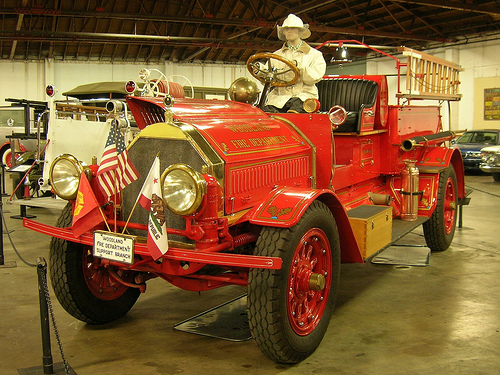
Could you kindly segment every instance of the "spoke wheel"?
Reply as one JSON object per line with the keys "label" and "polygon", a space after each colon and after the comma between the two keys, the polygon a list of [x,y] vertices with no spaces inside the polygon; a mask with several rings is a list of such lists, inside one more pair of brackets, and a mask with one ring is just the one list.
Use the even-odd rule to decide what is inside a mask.
{"label": "spoke wheel", "polygon": [[331,249],[326,235],[322,230],[316,229],[311,229],[300,240],[295,252],[290,269],[288,280],[288,294],[287,298],[288,316],[292,328],[297,335],[307,335],[313,332],[315,328],[321,320],[327,304],[327,299],[330,293],[331,279]]}
{"label": "spoke wheel", "polygon": [[446,236],[447,235],[451,234],[453,230],[454,232],[455,226],[456,204],[457,200],[456,193],[456,182],[450,177],[447,178],[444,196],[444,223]]}
{"label": "spoke wheel", "polygon": [[[82,251],[82,270],[84,279],[89,290],[93,295],[100,299],[109,301],[117,299],[125,293],[128,289],[128,287],[119,282],[113,277],[111,275],[108,268],[100,265],[100,259],[92,257],[92,248],[88,247],[84,247],[84,251]],[[132,282],[131,277],[126,277],[130,275],[126,275],[120,271],[118,273],[122,279],[128,279],[127,282]]]}
{"label": "spoke wheel", "polygon": [[[140,294],[140,289],[126,286],[114,279],[107,268],[103,266],[98,258],[93,258],[91,247],[53,237],[50,245],[49,270],[50,276],[55,295],[62,306],[69,314],[82,321],[92,324],[101,324],[110,322],[122,317],[132,308]],[[57,222],[56,226],[60,228],[70,227],[72,222],[72,205],[68,202]],[[136,273],[131,271],[120,271],[116,272],[125,282],[133,282]]]}
{"label": "spoke wheel", "polygon": [[[0,151],[1,159],[2,164],[6,165],[8,169],[12,167],[12,152],[10,146],[9,146]],[[19,157],[20,154],[16,153],[15,156],[15,158]]]}
{"label": "spoke wheel", "polygon": [[280,228],[266,227],[262,229],[255,250],[255,255],[282,257],[283,263],[281,270],[252,269],[249,275],[248,298],[248,307],[249,323],[252,334],[262,352],[278,363],[297,363],[308,357],[319,345],[326,331],[333,310],[338,286],[340,267],[340,251],[338,233],[335,221],[328,207],[320,202],[313,202],[296,225],[291,228]]}
{"label": "spoke wheel", "polygon": [[449,247],[453,239],[456,227],[458,203],[457,186],[457,179],[454,167],[450,166],[440,174],[437,200],[436,207],[430,219],[423,224],[424,236],[428,247],[433,251],[444,251]]}

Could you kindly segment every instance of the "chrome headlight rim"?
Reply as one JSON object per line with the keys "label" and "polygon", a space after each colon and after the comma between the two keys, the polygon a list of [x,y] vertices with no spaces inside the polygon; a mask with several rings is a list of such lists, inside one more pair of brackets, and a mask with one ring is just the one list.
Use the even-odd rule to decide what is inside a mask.
{"label": "chrome headlight rim", "polygon": [[[49,182],[56,195],[63,199],[68,200],[72,200],[76,199],[81,174],[85,171],[85,168],[79,160],[74,156],[70,154],[63,154],[56,157],[51,164],[49,172]],[[57,186],[57,184],[54,180],[53,175],[55,166],[62,160],[68,161],[75,169],[77,173],[78,177],[78,183],[76,189],[69,194],[66,194],[60,190]]]}
{"label": "chrome headlight rim", "polygon": [[342,125],[347,121],[347,117],[348,115],[346,110],[343,106],[337,105],[333,105],[328,112],[328,116],[332,125],[332,127],[338,127]]}
{"label": "chrome headlight rim", "polygon": [[[206,193],[206,181],[202,175],[186,164],[173,164],[164,170],[161,176],[160,182],[161,184],[162,198],[163,202],[168,209],[175,214],[183,216],[190,215],[196,212],[200,206]],[[172,204],[166,196],[165,189],[165,180],[169,174],[174,171],[180,171],[186,174],[190,178],[192,183],[195,188],[195,197],[188,208],[184,209],[180,209]]]}

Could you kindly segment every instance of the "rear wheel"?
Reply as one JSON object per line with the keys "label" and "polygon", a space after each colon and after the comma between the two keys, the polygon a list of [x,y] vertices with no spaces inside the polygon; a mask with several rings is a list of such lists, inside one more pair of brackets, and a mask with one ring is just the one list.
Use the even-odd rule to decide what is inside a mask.
{"label": "rear wheel", "polygon": [[[66,311],[79,320],[92,324],[99,324],[111,322],[125,315],[135,303],[140,293],[139,289],[126,286],[116,280],[110,273],[109,268],[102,266],[99,259],[93,257],[91,247],[57,238],[53,238],[50,245],[50,255],[49,268],[52,285],[56,296],[60,303]],[[69,203],[64,209],[55,226],[62,228],[71,226],[72,220],[72,207]],[[133,282],[135,272],[117,270],[116,274],[126,282]]]}
{"label": "rear wheel", "polygon": [[440,174],[439,181],[438,195],[436,207],[430,219],[423,224],[424,236],[428,247],[433,251],[443,251],[447,249],[453,240],[456,226],[458,202],[457,189],[457,179],[454,167],[450,166]]}
{"label": "rear wheel", "polygon": [[329,209],[320,202],[313,202],[299,222],[293,228],[263,228],[256,246],[256,255],[279,257],[283,258],[283,267],[279,270],[252,269],[249,276],[248,299],[248,311],[250,328],[253,336],[262,352],[275,361],[283,363],[297,363],[308,357],[319,345],[327,329],[335,302],[339,279],[340,267],[340,251],[338,233],[335,221]]}
{"label": "rear wheel", "polygon": [[[10,146],[6,146],[1,149],[0,150],[0,160],[7,168],[11,168],[12,166],[12,154]],[[18,156],[17,153],[16,156]]]}
{"label": "rear wheel", "polygon": [[500,181],[500,173],[492,173],[492,174],[494,181]]}

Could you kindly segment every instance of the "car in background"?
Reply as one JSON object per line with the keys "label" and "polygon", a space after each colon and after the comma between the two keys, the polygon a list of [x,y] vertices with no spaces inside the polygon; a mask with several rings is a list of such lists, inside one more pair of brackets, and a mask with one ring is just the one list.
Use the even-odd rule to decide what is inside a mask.
{"label": "car in background", "polygon": [[[18,99],[6,98],[5,101],[12,104],[9,106],[0,106],[0,163],[8,168],[12,167],[12,161],[11,145],[15,150],[15,161],[23,153],[27,151],[34,151],[37,145],[37,120],[39,116],[47,107],[47,103],[36,101],[30,101],[23,99]],[[45,139],[46,126],[43,126],[41,130],[43,139]]]}
{"label": "car in background", "polygon": [[495,146],[491,146],[481,149],[482,157],[480,167],[481,171],[492,174],[494,181],[500,181],[500,145]]}
{"label": "car in background", "polygon": [[467,170],[480,170],[479,166],[481,162],[481,151],[484,147],[496,145],[500,144],[500,129],[483,129],[479,130],[475,130],[467,131],[461,136],[455,140],[454,144],[461,152],[464,164],[464,168]]}

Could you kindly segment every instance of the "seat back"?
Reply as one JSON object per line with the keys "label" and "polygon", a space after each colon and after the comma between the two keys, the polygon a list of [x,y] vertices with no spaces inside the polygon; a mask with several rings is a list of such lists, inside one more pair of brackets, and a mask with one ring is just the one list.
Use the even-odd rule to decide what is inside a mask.
{"label": "seat back", "polygon": [[319,99],[321,104],[320,111],[327,112],[333,105],[340,105],[344,107],[348,113],[348,121],[338,129],[341,131],[359,131],[360,127],[361,112],[363,108],[368,108],[374,106],[377,97],[378,85],[375,81],[353,78],[329,78],[322,80],[316,84],[318,91]]}
{"label": "seat back", "polygon": [[367,107],[372,107],[376,99],[378,86],[376,82],[370,80],[347,78],[334,78],[332,79],[325,79],[317,83],[318,91],[321,104],[320,112],[321,111],[327,112],[333,105],[341,105],[349,112],[358,112],[363,103]]}

